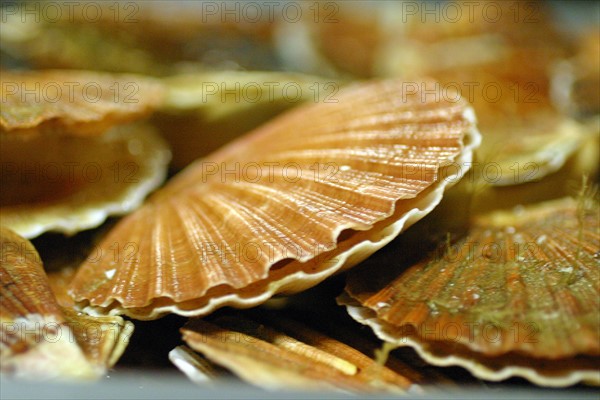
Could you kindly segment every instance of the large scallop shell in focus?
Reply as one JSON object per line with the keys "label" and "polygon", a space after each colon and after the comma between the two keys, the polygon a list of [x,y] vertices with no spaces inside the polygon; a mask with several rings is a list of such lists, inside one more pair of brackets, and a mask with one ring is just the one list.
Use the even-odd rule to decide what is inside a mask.
{"label": "large scallop shell in focus", "polygon": [[[206,314],[221,306],[250,307],[262,303],[275,294],[298,292],[316,284],[337,271],[355,264],[386,244],[404,229],[433,209],[441,199],[445,187],[456,182],[468,169],[465,165],[479,141],[471,109],[462,102],[435,101],[418,93],[404,93],[402,81],[383,81],[357,85],[340,91],[335,102],[305,105],[286,113],[206,158],[191,165],[151,198],[141,209],[123,219],[100,244],[101,258],[83,264],[71,285],[71,294],[86,310],[149,319],[171,312],[189,316]],[[121,247],[130,245],[132,251],[126,256],[116,258],[107,250],[116,243]]]}
{"label": "large scallop shell in focus", "polygon": [[101,134],[112,126],[137,119],[148,114],[163,102],[164,89],[159,81],[135,75],[115,75],[86,71],[60,70],[19,72],[3,70],[0,76],[1,87],[2,109],[0,113],[0,133],[6,134],[41,133],[51,132],[75,135],[86,135]]}
{"label": "large scallop shell in focus", "polygon": [[131,211],[139,206],[145,197],[165,180],[170,153],[166,144],[150,126],[134,124],[113,128],[102,136],[83,138],[54,135],[38,135],[27,140],[0,134],[0,153],[3,164],[2,189],[0,196],[0,214],[3,224],[25,237],[31,238],[47,231],[56,231],[69,234],[98,226],[110,215],[120,215]]}
{"label": "large scallop shell in focus", "polygon": [[91,317],[67,308],[60,307],[51,290],[38,253],[31,243],[3,226],[0,230],[0,237],[2,252],[0,260],[1,293],[0,310],[0,370],[11,376],[30,379],[91,379],[98,378],[117,361],[127,344],[134,325],[118,317]]}
{"label": "large scallop shell in focus", "polygon": [[540,385],[564,386],[583,381],[600,385],[598,357],[600,353],[600,241],[598,203],[594,200],[582,198],[579,203],[569,197],[511,211],[501,211],[477,217],[465,237],[434,252],[408,269],[385,265],[376,275],[372,270],[358,269],[349,274],[345,293],[340,299],[355,319],[370,326],[380,338],[400,346],[413,346],[425,360],[438,366],[460,365],[482,379],[499,380],[518,375]]}

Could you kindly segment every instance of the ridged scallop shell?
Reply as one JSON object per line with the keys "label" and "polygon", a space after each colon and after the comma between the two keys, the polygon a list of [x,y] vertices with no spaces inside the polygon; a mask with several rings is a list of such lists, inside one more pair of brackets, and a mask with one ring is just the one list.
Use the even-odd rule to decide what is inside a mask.
{"label": "ridged scallop shell", "polygon": [[3,164],[2,189],[0,208],[1,223],[29,239],[47,231],[56,231],[70,234],[100,225],[108,216],[125,214],[138,207],[146,196],[165,180],[170,153],[166,144],[151,127],[142,125],[127,125],[114,128],[102,136],[91,138],[68,137],[57,135],[40,135],[25,141],[19,138],[0,135],[0,152]]}
{"label": "ridged scallop shell", "polygon": [[178,169],[182,169],[196,159],[207,155],[228,142],[255,128],[283,111],[306,101],[323,102],[333,99],[339,89],[339,85],[333,80],[314,76],[285,72],[210,71],[190,74],[178,75],[162,79],[167,91],[165,104],[152,118],[152,122],[161,132],[170,144],[173,155],[171,166]]}
{"label": "ridged scallop shell", "polygon": [[[549,76],[546,72],[547,64],[541,63],[531,65],[525,72],[518,70],[518,64],[523,57],[523,51],[510,50],[508,56],[501,58],[502,69],[495,64],[440,72],[433,75],[440,81],[441,87],[450,88],[458,86],[471,103],[478,116],[478,126],[482,133],[482,144],[476,153],[477,168],[485,175],[487,184],[494,186],[507,186],[538,181],[546,176],[559,170],[580,147],[586,135],[586,129],[583,125],[559,112],[550,102]],[[485,87],[494,89],[496,96],[484,91]],[[467,89],[469,84],[477,84],[476,88]]]}
{"label": "ridged scallop shell", "polygon": [[31,379],[91,379],[98,378],[117,361],[127,344],[134,325],[118,317],[91,317],[67,308],[60,307],[51,290],[38,253],[31,243],[3,226],[0,230],[2,250],[0,265],[1,288],[0,317],[0,368],[2,372],[17,377]]}
{"label": "ridged scallop shell", "polygon": [[[446,186],[456,182],[467,169],[463,164],[471,159],[472,149],[480,143],[472,112],[464,103],[425,102],[419,94],[404,94],[402,81],[384,81],[360,85],[340,91],[336,102],[302,106],[279,117],[184,170],[140,209],[122,220],[100,244],[101,259],[83,264],[71,285],[71,293],[89,312],[122,313],[145,320],[169,312],[185,315],[203,315],[221,306],[249,307],[262,303],[276,293],[292,293],[311,287],[342,268],[354,265],[387,243],[402,230],[429,212],[439,202]],[[122,249],[129,245],[129,253],[116,260],[108,251],[115,242]],[[241,173],[231,175],[237,167]]]}
{"label": "ridged scallop shell", "polygon": [[422,383],[432,383],[429,377],[393,356],[389,357],[387,366],[379,365],[375,359],[377,345],[368,341],[365,349],[358,349],[310,325],[290,318],[279,312],[261,312],[249,317],[238,314],[222,315],[209,321],[193,319],[181,329],[185,342],[212,362],[229,370],[248,383],[271,390],[331,390],[349,392],[380,392],[397,393],[422,391]]}
{"label": "ridged scallop shell", "polygon": [[112,126],[137,119],[148,114],[163,102],[164,90],[159,81],[134,75],[113,75],[87,71],[53,70],[19,72],[4,70],[0,76],[2,104],[0,115],[0,133],[15,135],[50,132],[84,136],[102,133]]}
{"label": "ridged scallop shell", "polygon": [[[486,129],[478,154],[481,166],[477,169],[484,175],[485,182],[492,186],[507,186],[538,181],[564,167],[568,160],[575,155],[584,141],[586,128],[576,121],[565,117],[557,112],[550,109],[541,109],[528,116],[512,116],[504,115],[506,122],[501,125],[497,122],[485,124],[481,123],[481,130]],[[498,119],[503,118],[498,114]]]}
{"label": "ridged scallop shell", "polygon": [[383,267],[376,275],[369,269],[359,269],[349,274],[345,294],[339,301],[348,305],[349,312],[357,321],[370,325],[380,338],[398,345],[414,347],[424,359],[436,365],[461,365],[480,378],[498,380],[519,375],[541,385],[558,386],[570,385],[582,381],[600,384],[598,357],[600,353],[600,239],[598,205],[597,201],[582,198],[579,203],[569,197],[513,211],[499,211],[476,218],[465,237],[432,253],[408,269],[391,265]]}

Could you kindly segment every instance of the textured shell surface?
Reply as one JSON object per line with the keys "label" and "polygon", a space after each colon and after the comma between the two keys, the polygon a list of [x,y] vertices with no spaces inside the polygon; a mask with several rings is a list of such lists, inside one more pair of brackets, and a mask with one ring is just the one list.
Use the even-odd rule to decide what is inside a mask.
{"label": "textured shell surface", "polygon": [[445,367],[459,366],[466,369],[477,378],[492,381],[500,381],[515,377],[522,377],[537,385],[551,387],[564,387],[583,383],[595,386],[600,385],[600,374],[597,357],[581,356],[567,358],[556,360],[538,359],[511,353],[493,357],[486,356],[481,353],[471,351],[454,343],[427,340],[410,332],[410,329],[399,329],[377,318],[376,313],[371,309],[363,307],[353,299],[344,294],[339,299],[340,303],[346,305],[348,313],[357,321],[372,328],[379,338],[398,347],[409,346],[415,350],[422,359],[431,365]]}
{"label": "textured shell surface", "polygon": [[25,141],[18,137],[7,135],[0,135],[0,154],[7,171],[3,176],[0,198],[0,213],[2,224],[30,239],[47,231],[55,231],[71,234],[100,225],[111,215],[122,215],[138,207],[149,193],[162,183],[166,176],[170,153],[168,147],[155,130],[148,126],[140,124],[131,124],[113,128],[100,137],[84,138],[55,135],[40,135]]}
{"label": "textured shell surface", "polygon": [[133,330],[133,324],[118,317],[91,317],[68,308],[61,307],[52,292],[39,255],[31,243],[7,228],[1,226],[0,233],[1,250],[0,275],[2,287],[0,293],[0,370],[10,376],[27,379],[62,380],[96,379],[103,375],[118,359],[124,351]]}
{"label": "textured shell surface", "polygon": [[382,81],[355,85],[339,92],[336,102],[305,105],[286,113],[185,169],[152,197],[142,208],[120,221],[99,246],[104,250],[114,243],[134,243],[135,251],[126,259],[115,259],[105,251],[100,259],[82,264],[71,286],[72,296],[89,312],[124,314],[144,319],[155,318],[167,312],[199,316],[226,305],[249,307],[262,303],[276,293],[293,293],[310,287],[343,268],[354,265],[387,243],[402,230],[429,212],[440,200],[445,188],[458,181],[468,168],[473,149],[480,144],[472,110],[464,103],[427,100],[419,93],[405,93],[402,81]]}
{"label": "textured shell surface", "polygon": [[0,78],[1,86],[2,109],[0,115],[0,134],[19,134],[56,133],[85,136],[100,134],[112,126],[137,119],[148,114],[162,103],[165,93],[160,81],[136,75],[114,75],[87,71],[66,70],[19,71],[3,71]]}
{"label": "textured shell surface", "polygon": [[210,320],[193,319],[181,329],[184,341],[192,348],[212,362],[229,370],[251,384],[270,389],[334,390],[348,392],[382,392],[395,393],[416,392],[422,390],[421,384],[434,378],[391,356],[387,366],[378,364],[374,352],[378,345],[367,340],[366,348],[358,349],[338,338],[331,336],[308,323],[293,319],[281,312],[269,311],[246,316],[233,313],[219,316]]}
{"label": "textured shell surface", "polygon": [[414,346],[425,359],[437,365],[462,365],[479,377],[498,380],[517,374],[542,385],[567,385],[582,381],[598,382],[597,358],[600,353],[600,262],[598,258],[600,247],[599,217],[597,200],[565,198],[509,211],[498,211],[476,217],[466,233],[407,268],[384,267],[374,280],[372,272],[366,269],[357,269],[349,274],[345,293],[339,301],[349,305],[350,314],[356,319],[371,326],[381,338],[397,344]]}

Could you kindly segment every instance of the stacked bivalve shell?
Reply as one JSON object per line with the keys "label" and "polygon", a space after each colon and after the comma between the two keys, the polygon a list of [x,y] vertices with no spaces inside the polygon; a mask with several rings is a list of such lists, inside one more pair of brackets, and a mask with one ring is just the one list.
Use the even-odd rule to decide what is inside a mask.
{"label": "stacked bivalve shell", "polygon": [[91,317],[60,305],[52,292],[39,255],[31,243],[7,228],[0,228],[1,253],[0,262],[1,291],[0,316],[0,364],[2,373],[15,377],[40,380],[50,379],[54,380],[95,379],[104,375],[108,369],[116,363],[127,345],[134,325],[118,317]]}
{"label": "stacked bivalve shell", "polygon": [[[501,380],[517,375],[543,386],[565,386],[583,382],[598,385],[600,381],[598,365],[600,328],[600,259],[600,237],[597,199],[579,199],[566,198],[510,211],[498,211],[475,217],[466,232],[447,240],[446,244],[424,256],[414,255],[415,262],[405,266],[398,261],[379,267],[377,277],[368,267],[349,273],[345,292],[339,299],[354,319],[371,327],[381,339],[398,346],[411,346],[429,363],[440,366],[458,365],[467,369],[476,376],[488,380]],[[390,248],[387,257],[392,256],[405,247]]]}
{"label": "stacked bivalve shell", "polygon": [[170,155],[168,147],[152,128],[141,123],[125,124],[147,115],[163,101],[164,89],[160,82],[132,75],[113,75],[82,71],[56,71],[3,72],[0,77],[2,85],[2,111],[0,121],[0,154],[3,164],[3,185],[0,210],[3,225],[28,238],[35,237],[48,230],[71,234],[98,226],[110,215],[122,215],[138,207],[146,195],[164,181]]}

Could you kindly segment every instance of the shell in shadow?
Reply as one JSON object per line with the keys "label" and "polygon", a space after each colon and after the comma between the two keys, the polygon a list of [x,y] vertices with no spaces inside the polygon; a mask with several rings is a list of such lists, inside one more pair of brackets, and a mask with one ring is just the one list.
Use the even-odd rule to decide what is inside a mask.
{"label": "shell in shadow", "polygon": [[[103,257],[82,265],[71,285],[72,296],[89,312],[121,314],[149,320],[169,311],[184,315],[203,315],[221,306],[249,307],[262,303],[276,293],[292,293],[311,287],[337,271],[355,264],[386,244],[404,229],[433,209],[441,199],[444,189],[461,178],[479,140],[471,110],[462,102],[433,101],[419,93],[405,93],[402,81],[382,81],[357,85],[339,92],[335,102],[301,106],[275,119],[184,170],[151,198],[141,209],[120,221],[99,246]],[[116,243],[119,248],[130,252],[116,259],[108,251]]]}
{"label": "shell in shadow", "polygon": [[92,22],[77,4],[71,13],[60,13],[50,20],[46,16],[44,10],[29,10],[27,15],[5,15],[3,22],[3,33],[0,43],[4,52],[16,60],[36,68],[61,68],[121,72],[130,72],[153,75],[166,75],[177,71],[215,69],[273,70],[281,68],[272,44],[275,15],[259,6],[257,17],[225,18],[218,12],[212,14],[203,3],[177,1],[175,6],[167,10],[157,3],[151,2],[130,3],[117,10],[110,4],[100,2]]}
{"label": "shell in shadow", "polygon": [[[404,393],[408,391],[419,392],[423,390],[422,384],[435,382],[437,376],[433,377],[405,363],[401,359],[390,356],[386,367],[376,361],[377,343],[368,341],[366,348],[359,349],[306,323],[293,319],[281,312],[260,310],[247,317],[238,313],[226,313],[210,320],[193,319],[181,329],[184,341],[192,348],[212,362],[225,368],[250,384],[272,390],[322,390],[365,393],[369,392]],[[361,337],[355,333],[355,338]]]}
{"label": "shell in shadow", "polygon": [[0,196],[0,213],[3,224],[29,239],[47,231],[56,231],[69,234],[98,226],[110,215],[122,215],[138,207],[146,196],[165,180],[170,153],[166,144],[151,127],[137,124],[116,127],[101,136],[92,138],[81,138],[56,135],[39,135],[24,141],[18,136],[0,135],[0,152],[3,164],[2,192]]}
{"label": "shell in shadow", "polygon": [[514,376],[522,376],[540,385],[559,386],[571,385],[581,381],[599,384],[598,356],[600,352],[600,263],[599,259],[600,241],[598,206],[597,199],[587,199],[582,196],[579,202],[566,198],[510,211],[500,211],[476,217],[465,236],[452,243],[448,243],[406,269],[391,264],[382,268],[375,279],[371,270],[359,269],[349,274],[345,293],[340,299],[355,319],[371,326],[380,338],[398,345],[414,347],[424,359],[436,365],[461,365],[480,378],[498,380]]}

